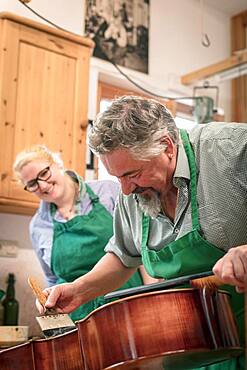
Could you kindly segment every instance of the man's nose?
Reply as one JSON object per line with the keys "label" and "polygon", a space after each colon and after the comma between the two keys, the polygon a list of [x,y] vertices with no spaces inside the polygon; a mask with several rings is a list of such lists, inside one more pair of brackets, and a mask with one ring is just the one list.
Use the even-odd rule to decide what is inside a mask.
{"label": "man's nose", "polygon": [[128,179],[126,178],[119,178],[119,181],[121,185],[122,192],[126,195],[130,195],[136,187],[136,185]]}

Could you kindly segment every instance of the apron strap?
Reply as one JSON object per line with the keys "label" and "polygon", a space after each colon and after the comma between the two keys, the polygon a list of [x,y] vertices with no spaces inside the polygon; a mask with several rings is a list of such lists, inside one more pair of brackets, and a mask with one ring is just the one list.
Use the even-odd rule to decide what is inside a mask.
{"label": "apron strap", "polygon": [[87,193],[89,196],[89,197],[93,204],[97,203],[99,202],[99,198],[87,184],[85,184]]}
{"label": "apron strap", "polygon": [[146,214],[142,213],[142,240],[141,244],[142,248],[147,245],[149,230],[150,221],[150,217],[145,215]]}
{"label": "apron strap", "polygon": [[[99,202],[99,198],[92,190],[87,184],[85,184],[86,188],[86,191],[93,205]],[[52,218],[54,219],[54,218],[56,211],[57,208],[55,204],[54,203],[50,203],[50,210]]]}
{"label": "apron strap", "polygon": [[197,171],[194,153],[187,133],[184,129],[181,129],[180,132],[184,147],[187,157],[189,163],[190,173],[190,189],[191,201],[192,219],[192,223],[193,229],[201,230],[200,229],[199,220],[199,216],[197,204]]}

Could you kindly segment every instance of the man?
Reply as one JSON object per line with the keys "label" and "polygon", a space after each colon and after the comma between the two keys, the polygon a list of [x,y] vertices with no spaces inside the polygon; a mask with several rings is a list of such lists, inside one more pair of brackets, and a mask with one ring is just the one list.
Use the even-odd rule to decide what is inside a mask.
{"label": "man", "polygon": [[[235,124],[213,123],[196,127],[189,135],[183,129],[179,132],[169,111],[161,104],[153,100],[129,96],[115,100],[107,111],[98,116],[89,137],[90,146],[100,157],[108,172],[119,179],[122,189],[114,218],[114,235],[106,247],[107,253],[89,273],[69,284],[54,288],[50,291],[46,307],[56,306],[59,311],[69,312],[81,304],[99,295],[114,290],[126,280],[142,262],[150,275],[167,279],[183,275],[211,270],[224,282],[236,287],[237,292],[243,292],[247,267],[247,175],[246,167],[247,159],[247,125]],[[233,292],[233,306],[240,328],[244,328],[243,319],[243,295]],[[245,369],[236,359],[223,364],[223,369]],[[209,369],[221,369],[220,365],[214,365]]]}

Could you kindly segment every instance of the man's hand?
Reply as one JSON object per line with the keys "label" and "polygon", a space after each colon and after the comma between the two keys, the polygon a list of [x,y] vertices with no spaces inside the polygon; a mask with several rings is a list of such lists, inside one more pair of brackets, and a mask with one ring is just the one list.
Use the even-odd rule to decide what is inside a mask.
{"label": "man's hand", "polygon": [[241,245],[243,246],[234,247],[229,250],[220,260],[219,259],[213,268],[214,274],[227,284],[236,286],[236,291],[240,293],[245,291],[247,282],[247,245]]}
{"label": "man's hand", "polygon": [[[56,285],[50,288],[45,289],[43,292],[46,296],[47,300],[45,304],[45,308],[54,308],[59,313],[69,313],[76,309],[76,308],[82,304],[82,294],[78,294],[76,287],[76,283],[63,283],[65,284]],[[36,299],[36,305],[41,315],[45,313],[44,308]]]}
{"label": "man's hand", "polygon": [[[115,290],[124,284],[136,270],[136,268],[128,268],[124,266],[117,256],[112,253],[106,253],[90,272],[75,280],[71,283],[67,283],[56,285],[43,291],[47,298],[45,305],[45,308],[54,308],[59,313],[70,313],[78,307],[83,304],[109,292]],[[36,300],[36,305],[40,313],[44,314],[44,308]]]}

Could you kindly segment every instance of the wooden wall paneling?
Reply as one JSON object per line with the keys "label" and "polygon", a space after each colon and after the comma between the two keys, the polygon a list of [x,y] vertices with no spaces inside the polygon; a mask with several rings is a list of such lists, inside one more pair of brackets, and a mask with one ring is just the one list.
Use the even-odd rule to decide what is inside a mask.
{"label": "wooden wall paneling", "polygon": [[[241,122],[247,122],[247,75],[234,79],[231,84],[232,96],[232,121]],[[238,51],[243,50],[247,48],[247,10],[231,18],[231,47],[232,53]]]}
{"label": "wooden wall paneling", "polygon": [[125,95],[130,95],[141,96],[154,99],[159,101],[167,107],[175,117],[176,113],[176,102],[171,100],[167,100],[159,98],[153,96],[134,91],[130,89],[126,89],[114,86],[103,82],[99,82],[99,86],[98,101],[99,101],[98,106],[99,108],[100,100],[103,99],[112,100],[118,97]]}

